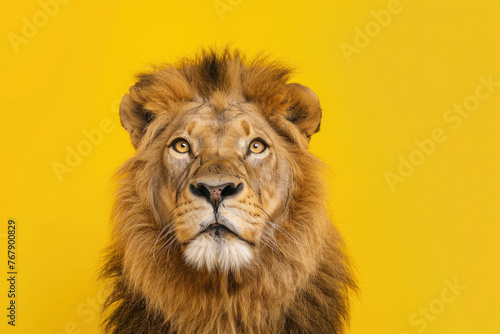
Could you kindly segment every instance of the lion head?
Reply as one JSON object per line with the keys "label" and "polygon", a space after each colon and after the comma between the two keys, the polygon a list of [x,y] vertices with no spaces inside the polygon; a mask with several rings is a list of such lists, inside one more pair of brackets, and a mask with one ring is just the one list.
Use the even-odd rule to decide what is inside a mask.
{"label": "lion head", "polygon": [[308,87],[288,82],[291,71],[279,63],[260,58],[250,62],[238,51],[205,51],[193,59],[185,59],[174,65],[160,66],[149,73],[138,75],[138,81],[123,98],[120,108],[121,121],[136,149],[135,155],[124,164],[118,174],[113,236],[104,272],[113,289],[106,303],[105,331],[110,333],[342,333],[349,316],[348,294],[355,287],[341,238],[328,218],[322,164],[307,151],[311,136],[319,130],[322,113],[318,99]]}

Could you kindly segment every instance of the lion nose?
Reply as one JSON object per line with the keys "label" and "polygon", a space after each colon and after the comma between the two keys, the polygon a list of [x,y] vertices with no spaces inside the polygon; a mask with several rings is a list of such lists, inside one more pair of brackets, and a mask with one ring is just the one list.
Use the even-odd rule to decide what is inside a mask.
{"label": "lion nose", "polygon": [[228,183],[217,185],[210,185],[202,183],[199,183],[195,186],[190,184],[190,189],[193,194],[200,197],[204,197],[213,207],[216,213],[220,204],[224,199],[229,197],[234,196],[240,192],[243,188],[243,183],[238,184],[236,187],[234,183]]}

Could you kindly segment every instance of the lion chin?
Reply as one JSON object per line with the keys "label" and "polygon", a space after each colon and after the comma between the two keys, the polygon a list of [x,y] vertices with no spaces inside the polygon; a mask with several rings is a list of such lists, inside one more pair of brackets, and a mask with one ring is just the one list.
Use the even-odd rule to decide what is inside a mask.
{"label": "lion chin", "polygon": [[326,200],[323,166],[308,150],[311,137],[319,131],[322,113],[318,98],[311,89],[296,83],[287,83],[292,72],[285,66],[262,57],[248,62],[241,52],[226,50],[221,51],[205,50],[192,59],[185,59],[175,65],[166,65],[140,75],[120,104],[120,118],[136,152],[118,171],[116,199],[113,215],[113,233],[102,275],[109,293],[103,309],[103,332],[117,334],[175,333],[179,334],[204,333],[344,333],[349,321],[349,297],[356,285],[342,239],[329,218]]}
{"label": "lion chin", "polygon": [[247,242],[243,241],[229,232],[225,231],[225,228],[214,227],[213,229],[204,232],[188,244],[184,252],[184,258],[187,263],[199,270],[206,269],[209,271],[215,270],[219,270],[227,272],[232,271],[237,271],[251,262],[252,258],[252,252]]}

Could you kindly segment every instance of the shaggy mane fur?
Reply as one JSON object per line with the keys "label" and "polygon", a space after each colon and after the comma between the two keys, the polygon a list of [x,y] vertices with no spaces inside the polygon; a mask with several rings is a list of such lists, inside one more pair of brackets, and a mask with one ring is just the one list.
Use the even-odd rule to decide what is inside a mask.
{"label": "shaggy mane fur", "polygon": [[[111,292],[104,306],[104,332],[118,334],[164,333],[343,333],[349,321],[349,295],[356,287],[341,238],[328,217],[322,164],[307,151],[308,140],[313,133],[319,130],[317,126],[311,131],[311,121],[306,111],[311,104],[302,91],[294,90],[286,85],[291,73],[289,68],[265,58],[249,61],[239,52],[226,50],[221,52],[205,51],[192,59],[184,59],[177,64],[161,66],[148,73],[139,75],[138,80],[123,103],[130,112],[121,116],[128,118],[129,123],[143,130],[127,129],[138,153],[123,165],[118,173],[116,199],[113,216],[114,228],[102,275]],[[282,214],[276,222],[281,227],[273,240],[277,247],[264,247],[255,264],[238,272],[213,272],[197,271],[183,262],[180,247],[174,240],[166,253],[151,259],[151,252],[157,251],[155,242],[169,220],[162,212],[159,189],[165,177],[159,158],[161,145],[155,145],[155,140],[184,105],[194,101],[203,101],[222,111],[228,103],[248,102],[254,104],[283,141],[292,160],[292,193]]]}

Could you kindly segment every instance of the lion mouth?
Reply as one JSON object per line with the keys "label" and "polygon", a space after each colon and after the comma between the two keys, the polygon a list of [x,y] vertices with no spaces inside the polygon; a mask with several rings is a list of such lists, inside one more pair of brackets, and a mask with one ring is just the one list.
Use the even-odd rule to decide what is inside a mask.
{"label": "lion mouth", "polygon": [[232,226],[232,224],[219,215],[216,215],[213,221],[206,226],[199,234],[208,233],[212,234],[216,238],[221,238],[227,234],[232,234],[236,236],[241,238],[239,234]]}
{"label": "lion mouth", "polygon": [[223,236],[224,234],[229,233],[233,234],[237,236],[239,235],[237,234],[230,229],[224,225],[217,223],[219,222],[214,222],[202,231],[199,233],[214,233],[215,237],[219,238]]}
{"label": "lion mouth", "polygon": [[214,221],[209,224],[198,233],[197,237],[203,234],[207,234],[212,235],[215,241],[222,241],[226,235],[231,234],[252,246],[254,246],[254,243],[247,240],[242,237],[238,232],[234,230],[232,223],[228,222],[227,219],[217,214]]}

